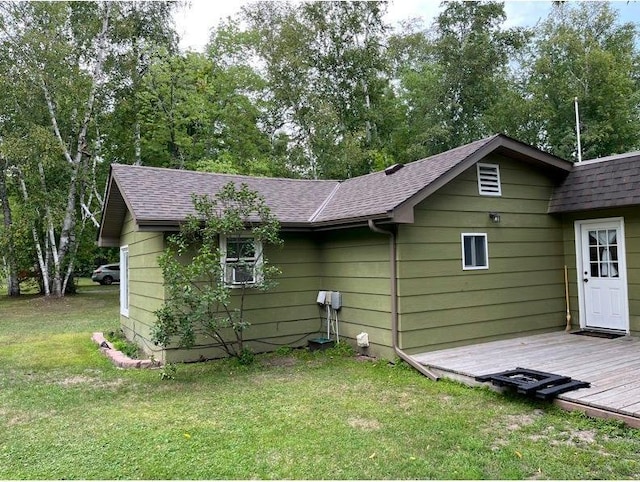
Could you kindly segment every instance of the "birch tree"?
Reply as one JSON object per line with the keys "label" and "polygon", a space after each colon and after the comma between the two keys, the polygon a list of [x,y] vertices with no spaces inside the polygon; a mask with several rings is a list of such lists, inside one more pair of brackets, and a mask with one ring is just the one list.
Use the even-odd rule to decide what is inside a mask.
{"label": "birch tree", "polygon": [[543,121],[543,146],[559,156],[570,159],[577,159],[574,100],[577,96],[579,102],[583,158],[588,159],[635,150],[640,147],[640,114],[638,108],[640,96],[638,29],[636,24],[621,22],[616,11],[606,2],[587,2],[576,5],[562,3],[554,6],[551,14],[538,28],[530,64],[529,89],[540,117]]}
{"label": "birch tree", "polygon": [[0,239],[0,246],[4,246],[3,253],[3,264],[5,265],[7,277],[7,292],[8,296],[20,296],[20,287],[18,279],[18,267],[15,249],[13,221],[12,212],[7,189],[7,173],[9,164],[6,158],[0,156],[0,204],[3,221],[3,230]]}
{"label": "birch tree", "polygon": [[338,2],[334,1],[293,4],[281,2],[256,2],[244,6],[238,20],[214,32],[212,44],[219,45],[222,41],[244,51],[244,62],[250,62],[257,67],[267,87],[264,96],[269,101],[266,127],[273,137],[287,136],[289,157],[293,170],[304,176],[322,178],[344,178],[372,171],[375,151],[382,150],[385,143],[384,120],[380,109],[389,90],[389,78],[383,53],[386,28],[383,18],[386,7],[385,2]]}
{"label": "birch tree", "polygon": [[[35,201],[34,188],[38,191],[38,199],[42,201],[37,210],[42,220],[42,229],[32,228],[40,267],[46,286],[51,285],[51,294],[63,297],[73,273],[75,256],[83,230],[90,222],[95,228],[102,201],[96,179],[99,169],[105,170],[101,155],[103,139],[98,121],[118,103],[106,86],[108,80],[126,71],[120,61],[138,42],[128,41],[124,27],[132,11],[129,4],[114,2],[1,2],[0,7],[3,51],[10,58],[16,75],[30,84],[30,92],[37,100],[36,109],[44,111],[43,118],[30,118],[33,127],[45,127],[56,143],[57,160],[46,166],[41,157],[34,158],[32,169],[19,170],[21,198],[26,204]],[[57,195],[63,192],[62,201]]]}

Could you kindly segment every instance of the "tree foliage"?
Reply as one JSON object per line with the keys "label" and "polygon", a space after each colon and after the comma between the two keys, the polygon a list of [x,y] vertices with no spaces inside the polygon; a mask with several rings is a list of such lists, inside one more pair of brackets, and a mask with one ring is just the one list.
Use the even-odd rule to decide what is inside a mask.
{"label": "tree foliage", "polygon": [[[118,137],[105,120],[119,106],[118,97],[126,94],[126,85],[134,85],[136,80],[130,67],[131,51],[142,44],[148,31],[162,29],[158,24],[166,25],[170,9],[159,2],[146,7],[138,3],[110,2],[0,2],[0,43],[3,53],[1,64],[6,88],[2,92],[3,115],[0,119],[0,151],[6,165],[3,171],[7,194],[21,210],[20,221],[28,224],[23,231],[29,232],[33,243],[31,271],[36,264],[44,293],[61,296],[72,287],[77,253],[85,250],[81,243],[92,243],[102,205],[102,188],[109,164],[104,162],[102,145],[114,146]],[[145,28],[133,28],[134,24],[140,25],[140,9],[147,11]],[[12,244],[16,239],[5,236]]]}
{"label": "tree foliage", "polygon": [[[183,348],[205,343],[220,347],[230,356],[246,358],[248,352],[244,342],[244,332],[251,325],[245,310],[245,297],[250,291],[270,289],[274,284],[280,269],[269,264],[264,252],[264,246],[277,246],[282,243],[279,233],[279,224],[261,196],[244,184],[237,187],[231,182],[223,187],[215,197],[193,195],[193,202],[196,215],[190,216],[182,226],[179,233],[168,238],[168,246],[159,259],[166,287],[166,296],[164,306],[156,312],[157,322],[153,331],[153,341],[164,347],[172,346],[175,342]],[[236,253],[238,260],[232,265],[222,262],[230,252],[232,246],[246,246],[241,240],[254,239],[251,261],[243,260],[244,256]],[[231,283],[229,269],[252,273],[250,281],[243,279]],[[221,237],[226,239],[226,253],[221,246]]]}
{"label": "tree foliage", "polygon": [[[244,53],[243,58],[251,61],[266,86],[265,125],[272,139],[277,140],[288,155],[291,171],[307,177],[344,178],[369,172],[373,166],[372,158],[375,152],[383,149],[384,121],[379,115],[389,78],[385,72],[386,64],[383,47],[386,25],[382,19],[386,8],[385,2],[332,2],[293,3],[257,2],[246,5],[237,20],[225,26],[223,31],[214,35],[212,44],[217,47],[222,39],[227,51]],[[239,24],[247,24],[246,32],[240,29]],[[229,48],[232,37],[239,41]]]}
{"label": "tree foliage", "polygon": [[91,257],[109,163],[114,162],[252,175],[342,179],[374,171],[396,162],[409,162],[500,131],[568,159],[576,159],[574,97],[579,100],[584,159],[640,149],[638,32],[635,24],[623,24],[609,2],[555,2],[549,16],[532,30],[508,27],[503,2],[444,2],[431,26],[413,20],[396,29],[385,23],[386,2],[250,2],[238,14],[214,28],[205,53],[180,52],[171,20],[173,2],[0,2],[0,206],[0,245],[8,278],[25,271],[40,273],[43,291],[60,295],[71,281],[80,256],[83,264]]}
{"label": "tree foliage", "polygon": [[579,104],[583,157],[587,159],[625,152],[637,148],[640,141],[640,113],[638,109],[640,100],[637,41],[637,33],[635,24],[620,24],[614,10],[606,3],[594,3],[587,2],[574,5],[561,3],[555,6],[553,13],[540,26],[530,63],[529,88],[541,120],[544,146],[559,156],[570,159],[576,159],[574,98],[578,98]]}
{"label": "tree foliage", "polygon": [[417,31],[411,28],[395,38],[394,50],[402,55],[403,61],[398,66],[403,98],[407,106],[407,160],[444,151],[500,131],[507,131],[508,116],[496,116],[495,111],[501,109],[507,99],[518,101],[520,97],[515,90],[514,82],[510,75],[509,63],[526,43],[529,33],[521,29],[504,29],[506,17],[503,4],[499,2],[448,2],[436,19],[431,31]]}

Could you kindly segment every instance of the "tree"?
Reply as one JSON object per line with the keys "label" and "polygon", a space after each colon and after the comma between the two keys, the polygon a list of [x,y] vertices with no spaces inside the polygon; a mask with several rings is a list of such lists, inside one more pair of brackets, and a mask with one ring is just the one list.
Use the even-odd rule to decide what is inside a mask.
{"label": "tree", "polygon": [[542,145],[560,157],[577,159],[577,145],[575,127],[574,98],[579,100],[583,158],[594,158],[634,150],[640,148],[640,121],[638,109],[640,98],[638,71],[637,31],[634,24],[618,24],[618,15],[606,2],[588,2],[574,5],[563,2],[555,5],[552,12],[539,28],[530,62],[530,80],[528,88],[533,98],[537,112],[542,121]]}
{"label": "tree", "polygon": [[129,53],[146,31],[138,29],[134,41],[129,42],[126,36],[136,10],[131,4],[115,2],[0,2],[0,40],[3,50],[3,73],[8,77],[9,95],[13,100],[10,111],[12,127],[2,139],[4,155],[12,163],[11,172],[17,181],[20,202],[31,215],[22,218],[29,221],[45,294],[64,295],[72,279],[76,254],[81,240],[86,240],[85,227],[99,225],[96,217],[101,210],[102,199],[98,188],[99,180],[106,178],[106,164],[102,156],[102,148],[105,138],[98,121],[120,104],[111,93],[125,91],[114,87],[116,77],[120,85],[135,84],[126,65]]}
{"label": "tree", "polygon": [[177,53],[177,37],[171,25],[172,10],[177,3],[164,1],[131,0],[120,4],[122,11],[121,19],[114,24],[110,36],[110,42],[118,46],[120,53],[118,60],[110,71],[106,87],[109,94],[105,100],[114,107],[100,110],[104,117],[101,121],[103,132],[108,133],[108,142],[104,146],[104,156],[114,162],[142,164],[142,142],[139,94],[143,87],[143,82],[149,71],[151,65],[159,51]]}
{"label": "tree", "polygon": [[[506,17],[502,2],[446,2],[444,9],[435,20],[432,33],[415,31],[416,26],[411,26],[392,43],[397,51],[408,61],[399,67],[402,97],[407,106],[407,117],[406,121],[408,158],[422,157],[447,150],[494,133],[508,130],[501,121],[510,119],[501,112],[518,108],[509,106],[498,107],[505,97],[512,103],[521,99],[509,77],[511,62],[515,53],[525,46],[528,35],[523,29],[507,29],[503,27]],[[495,109],[502,113],[495,116]]]}
{"label": "tree", "polygon": [[278,174],[275,169],[270,169],[271,149],[269,138],[258,128],[260,112],[251,96],[253,91],[251,73],[240,66],[226,66],[218,64],[204,55],[190,52],[184,55],[173,55],[166,52],[155,56],[138,94],[139,115],[142,133],[143,161],[147,165],[252,174]]}
{"label": "tree", "polygon": [[254,290],[265,290],[273,286],[279,270],[268,263],[263,251],[265,245],[280,245],[279,224],[260,195],[243,184],[238,188],[230,182],[213,198],[193,195],[193,204],[197,214],[188,218],[178,234],[168,238],[168,247],[159,259],[166,287],[166,300],[162,308],[156,312],[157,322],[153,331],[153,341],[164,347],[170,346],[176,337],[180,347],[192,347],[199,337],[204,337],[225,351],[227,355],[246,359],[249,354],[244,342],[244,332],[251,325],[244,310],[246,294]]}
{"label": "tree", "polygon": [[[383,150],[387,124],[381,111],[390,83],[383,52],[386,26],[383,20],[386,4],[382,2],[311,2],[296,4],[277,2],[257,2],[243,7],[240,18],[218,30],[212,39],[212,44],[225,46],[228,59],[238,62],[237,50],[244,51],[245,66],[250,62],[255,65],[265,83],[264,128],[272,138],[285,143],[292,171],[312,178],[344,178],[369,172],[374,164],[374,158]],[[244,31],[239,28],[240,24],[248,26]]]}
{"label": "tree", "polygon": [[8,161],[0,155],[0,206],[2,207],[3,229],[0,238],[0,246],[3,252],[3,263],[6,267],[7,283],[7,292],[8,296],[20,296],[20,286],[18,278],[18,264],[15,249],[15,240],[12,211],[10,205],[7,187],[7,179]]}

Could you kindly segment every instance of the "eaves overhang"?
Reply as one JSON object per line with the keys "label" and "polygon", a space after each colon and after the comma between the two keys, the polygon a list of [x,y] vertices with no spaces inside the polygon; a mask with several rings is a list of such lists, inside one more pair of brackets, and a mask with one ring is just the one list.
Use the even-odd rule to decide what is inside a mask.
{"label": "eaves overhang", "polygon": [[[413,222],[399,216],[395,217],[390,213],[380,213],[382,214],[342,219],[341,220],[317,222],[286,222],[280,223],[281,230],[292,232],[296,231],[303,232],[324,231],[357,227],[367,226],[370,219],[382,224],[402,223]],[[165,220],[137,219],[136,226],[139,231],[148,232],[176,232],[180,230],[182,220]]]}
{"label": "eaves overhang", "polygon": [[119,246],[120,236],[126,213],[129,208],[117,182],[113,175],[113,168],[110,169],[101,217],[101,223],[98,231],[97,240],[97,245],[101,247],[110,247]]}

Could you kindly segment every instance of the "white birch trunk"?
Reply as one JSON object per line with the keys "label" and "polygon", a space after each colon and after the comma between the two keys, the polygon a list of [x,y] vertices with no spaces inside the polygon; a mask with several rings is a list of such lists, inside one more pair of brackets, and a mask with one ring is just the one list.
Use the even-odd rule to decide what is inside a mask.
{"label": "white birch trunk", "polygon": [[[31,231],[36,253],[43,284],[43,289],[45,296],[51,295],[48,269],[48,265],[45,260],[41,243],[35,226],[32,226]],[[21,192],[26,204],[28,204],[29,196],[23,177],[20,175],[19,183]]]}
{"label": "white birch trunk", "polygon": [[53,286],[52,293],[59,297],[64,296],[64,282],[62,269],[75,243],[74,232],[76,225],[76,204],[77,200],[79,176],[83,170],[86,157],[85,148],[88,128],[93,114],[93,108],[99,83],[101,79],[106,52],[105,41],[109,23],[110,3],[105,1],[105,13],[101,31],[97,39],[97,57],[92,76],[92,83],[88,97],[85,104],[85,112],[77,139],[75,155],[71,154],[59,130],[55,108],[50,93],[41,75],[40,82],[47,105],[51,122],[54,132],[63,151],[64,157],[72,166],[72,171],[64,216],[57,249],[51,249],[55,252],[54,261]]}

